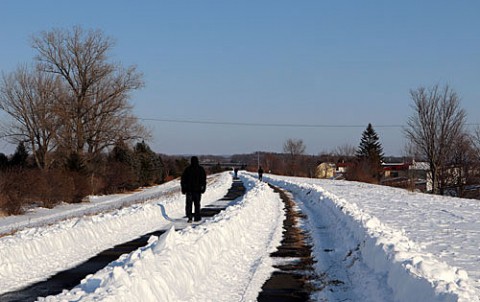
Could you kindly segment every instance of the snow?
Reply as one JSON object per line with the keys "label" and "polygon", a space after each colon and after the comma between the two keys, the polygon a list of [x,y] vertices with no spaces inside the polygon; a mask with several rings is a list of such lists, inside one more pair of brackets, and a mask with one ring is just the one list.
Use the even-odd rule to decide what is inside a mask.
{"label": "snow", "polygon": [[[296,179],[278,177],[266,178],[276,185],[290,190],[296,199],[303,202],[317,218],[321,217],[323,224],[327,223],[335,236],[341,256],[355,251],[355,266],[365,265],[371,272],[368,277],[375,275],[384,279],[385,284],[391,291],[391,301],[478,301],[480,291],[478,262],[479,258],[480,228],[476,222],[480,209],[478,201],[443,197],[411,192],[399,189],[353,182],[326,180]],[[359,295],[366,298],[352,300],[359,301],[387,301],[385,297],[373,298],[374,293],[363,290]],[[350,276],[364,285],[365,275],[355,276],[355,267],[350,266]],[[319,259],[321,254],[317,252]]]}
{"label": "snow", "polygon": [[[38,298],[39,301],[255,301],[261,287],[274,269],[270,254],[280,244],[284,214],[281,199],[266,183],[257,181],[254,174],[241,173],[240,177],[247,189],[246,194],[230,204],[226,210],[198,225],[184,223],[184,198],[176,181],[135,193],[90,198],[92,202],[78,205],[63,205],[51,210],[37,208],[22,216],[0,218],[0,246],[0,294],[18,289],[78,264],[101,251],[154,230],[167,230],[161,237],[152,236],[147,245],[121,257],[96,273],[88,276],[76,287],[55,296]],[[315,283],[320,290],[313,293],[313,301],[479,301],[480,291],[480,226],[475,222],[480,213],[479,201],[422,194],[388,187],[352,182],[264,175],[264,180],[289,191],[299,208],[308,216],[301,226],[310,232],[319,280]],[[225,195],[233,181],[230,172],[210,176],[207,192],[202,198],[202,205],[212,204]]]}
{"label": "snow", "polygon": [[[65,269],[73,267],[102,251],[120,243],[128,241],[155,230],[168,227],[171,223],[171,217],[181,217],[184,211],[183,198],[179,189],[179,182],[175,181],[164,185],[132,194],[115,195],[110,199],[106,197],[93,198],[95,202],[78,205],[65,206],[63,214],[61,208],[52,210],[51,214],[44,214],[45,209],[23,217],[17,217],[13,226],[9,229],[8,219],[0,219],[1,230],[8,233],[13,231],[21,225],[44,225],[40,227],[29,227],[17,232],[12,236],[7,236],[0,238],[0,292],[6,292],[20,288],[25,284],[36,282]],[[209,183],[209,189],[203,197],[203,203],[208,204],[224,196],[231,184],[231,177],[225,174]],[[114,209],[113,203],[121,208]],[[92,216],[93,212],[100,213]],[[132,205],[124,207],[127,203]],[[32,267],[31,263],[37,264]]]}
{"label": "snow", "polygon": [[[283,208],[279,198],[270,190],[265,190],[266,184],[261,184],[249,191],[240,203],[228,208],[213,219],[208,220],[203,224],[176,232],[174,225],[160,238],[153,236],[147,246],[121,258],[118,261],[84,280],[81,285],[70,292],[66,292],[54,298],[47,298],[46,301],[78,300],[89,301],[135,301],[140,296],[144,296],[143,301],[189,301],[195,298],[200,301],[216,300],[223,301],[251,300],[255,298],[261,286],[271,272],[271,264],[269,264],[269,255],[280,242],[282,232]],[[260,206],[265,210],[265,216],[252,220]]]}

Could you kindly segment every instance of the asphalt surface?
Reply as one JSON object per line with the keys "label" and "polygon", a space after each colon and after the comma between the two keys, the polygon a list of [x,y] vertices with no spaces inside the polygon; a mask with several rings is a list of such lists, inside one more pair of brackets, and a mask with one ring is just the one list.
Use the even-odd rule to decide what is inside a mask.
{"label": "asphalt surface", "polygon": [[[306,234],[297,227],[297,221],[302,215],[293,209],[294,202],[281,190],[273,186],[275,191],[279,193],[285,205],[287,216],[284,222],[284,238],[278,250],[270,256],[290,259],[290,261],[279,261],[282,263],[263,286],[258,298],[260,302],[308,301],[312,287],[309,280],[314,279],[312,265],[311,248],[306,242]],[[16,291],[0,294],[0,301],[4,302],[21,301],[34,301],[39,297],[44,297],[61,293],[65,289],[69,290],[78,285],[87,275],[92,274],[103,268],[113,261],[117,260],[122,255],[131,252],[146,245],[150,236],[159,236],[166,231],[162,229],[141,236],[131,241],[117,245],[100,253],[81,264],[68,270],[60,272],[42,281]],[[240,180],[234,179],[232,186],[224,197],[218,203],[201,208],[202,217],[211,217],[224,210],[229,203],[242,196],[245,192],[245,188]]]}
{"label": "asphalt surface", "polygon": [[280,264],[276,266],[276,270],[265,283],[257,299],[260,302],[290,302],[309,301],[311,293],[315,288],[311,281],[316,279],[313,267],[314,260],[313,260],[311,247],[308,243],[308,235],[298,225],[298,220],[304,218],[303,214],[295,210],[295,204],[291,197],[282,190],[276,187],[271,186],[280,196],[282,200],[285,204],[286,218],[283,225],[284,229],[282,241],[276,252],[271,254]]}
{"label": "asphalt surface", "polygon": [[[71,289],[78,285],[87,275],[92,274],[103,268],[113,261],[117,260],[122,255],[131,252],[146,245],[150,236],[159,236],[167,231],[163,229],[143,235],[128,242],[117,245],[112,248],[103,251],[75,267],[58,273],[44,280],[19,290],[0,295],[0,301],[5,302],[21,301],[26,302],[34,301],[39,297],[44,297],[61,293],[65,289]],[[240,180],[234,180],[232,186],[224,197],[216,204],[204,207],[201,210],[202,217],[211,217],[217,214],[226,208],[225,204],[242,196],[245,191],[243,184]]]}

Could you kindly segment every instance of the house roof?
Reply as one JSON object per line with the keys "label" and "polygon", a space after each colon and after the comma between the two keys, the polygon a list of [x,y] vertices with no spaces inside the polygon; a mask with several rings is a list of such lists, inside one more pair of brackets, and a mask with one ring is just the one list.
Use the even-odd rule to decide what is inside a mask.
{"label": "house roof", "polygon": [[410,167],[411,170],[423,170],[427,171],[431,169],[430,168],[428,162],[417,162],[415,161]]}

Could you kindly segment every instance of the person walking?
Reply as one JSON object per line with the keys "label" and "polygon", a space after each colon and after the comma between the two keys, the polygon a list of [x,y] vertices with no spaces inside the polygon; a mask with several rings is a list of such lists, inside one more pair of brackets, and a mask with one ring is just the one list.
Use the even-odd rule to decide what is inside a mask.
{"label": "person walking", "polygon": [[261,166],[260,166],[258,170],[258,178],[261,182],[263,177],[263,172],[264,172]]}
{"label": "person walking", "polygon": [[[191,222],[193,217],[195,221],[201,221],[201,212],[200,214],[201,206],[200,202],[201,200],[201,196],[206,190],[206,174],[204,169],[199,163],[198,157],[192,155],[190,165],[186,168],[182,174],[181,179],[181,186],[182,194],[186,194],[186,204],[185,209],[189,224]],[[193,206],[195,211],[193,215],[192,207]]]}

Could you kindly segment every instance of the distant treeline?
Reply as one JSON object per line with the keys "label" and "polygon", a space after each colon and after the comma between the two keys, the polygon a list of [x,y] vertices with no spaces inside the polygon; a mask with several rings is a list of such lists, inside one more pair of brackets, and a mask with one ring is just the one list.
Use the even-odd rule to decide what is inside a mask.
{"label": "distant treeline", "polygon": [[[147,143],[142,141],[132,147],[121,143],[116,144],[110,151],[102,153],[93,159],[74,153],[67,157],[63,154],[49,153],[52,163],[48,169],[41,169],[36,165],[34,156],[28,152],[23,143],[19,143],[14,153],[8,156],[0,152],[0,212],[9,215],[20,214],[31,205],[51,208],[62,202],[72,203],[85,202],[88,195],[110,194],[135,190],[141,187],[159,184],[179,177],[190,161],[190,156],[180,156],[159,154],[151,150]],[[266,173],[270,172],[282,175],[290,175],[312,177],[319,162],[332,159],[324,156],[297,155],[293,157],[287,154],[262,152],[227,156],[220,156],[198,155],[202,163],[209,163],[205,168],[209,174],[221,172],[234,169],[228,163],[242,163],[245,169],[255,173],[260,165]]]}
{"label": "distant treeline", "polygon": [[[0,152],[0,212],[8,215],[20,214],[30,205],[52,208],[60,202],[75,203],[86,201],[85,197],[89,195],[110,194],[134,190],[141,187],[159,184],[179,177],[189,162],[189,157],[163,155],[157,154],[144,142],[140,142],[132,147],[122,144],[118,144],[108,152],[102,153],[93,160],[87,160],[80,154],[74,154],[66,158],[62,155],[51,154],[53,164],[47,169],[41,169],[35,164],[35,160],[22,143],[18,145],[15,152],[10,157]],[[217,167],[210,167],[209,172],[218,172]]]}

